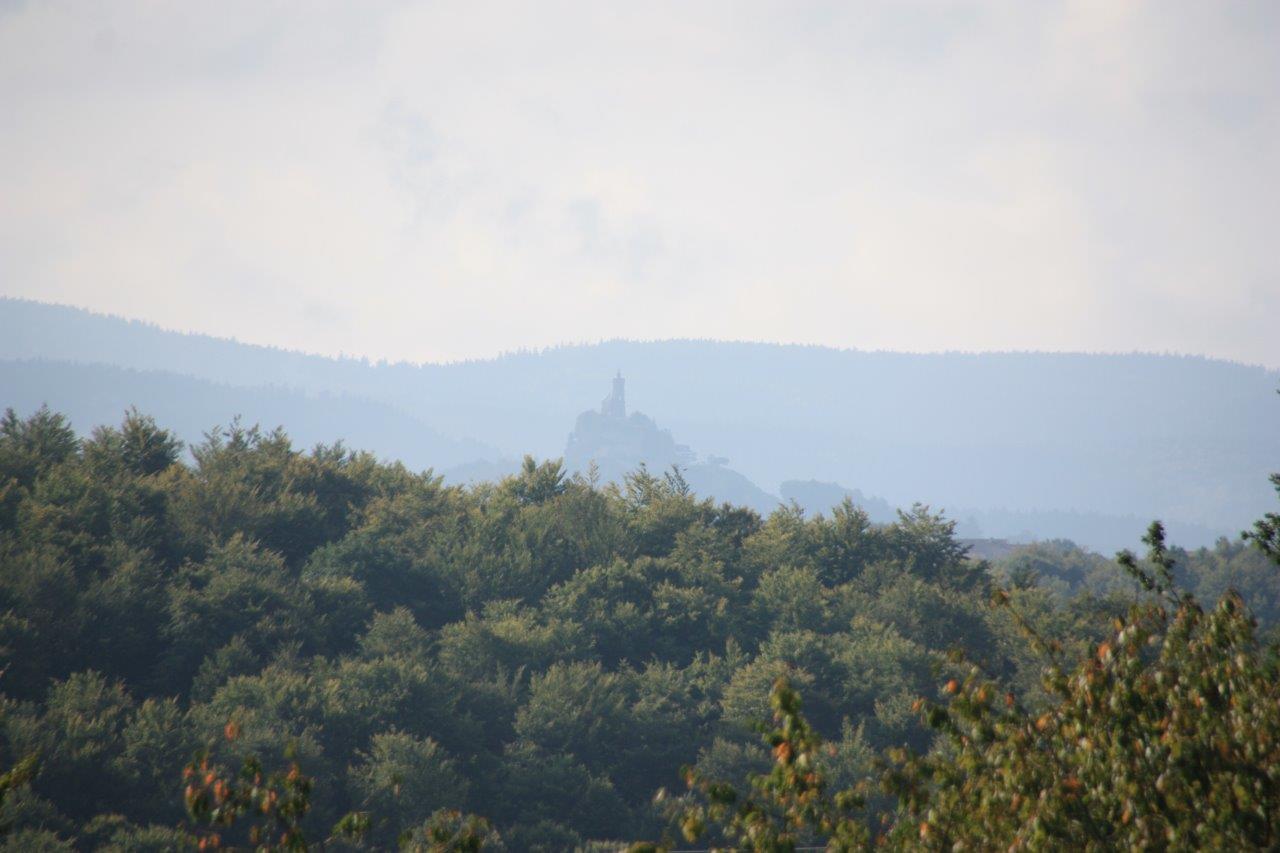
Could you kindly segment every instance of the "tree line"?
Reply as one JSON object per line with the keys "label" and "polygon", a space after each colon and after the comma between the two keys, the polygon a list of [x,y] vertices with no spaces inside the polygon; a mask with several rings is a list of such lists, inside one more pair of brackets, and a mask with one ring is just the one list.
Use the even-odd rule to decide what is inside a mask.
{"label": "tree line", "polygon": [[81,440],[56,412],[0,419],[0,843],[7,849],[159,850],[201,846],[554,850],[698,843],[759,850],[815,845],[976,848],[1081,843],[1086,847],[1275,845],[1277,739],[1275,559],[1280,517],[1263,518],[1244,540],[1189,553],[1167,546],[1158,524],[1148,533],[1149,554],[1112,563],[1061,542],[1035,545],[996,565],[969,559],[949,520],[921,505],[881,525],[848,502],[824,516],[784,507],[768,515],[696,497],[678,472],[636,471],[615,487],[565,475],[559,462],[531,460],[505,481],[461,488],[337,444],[297,450],[284,433],[234,423],[189,449],[137,411]]}

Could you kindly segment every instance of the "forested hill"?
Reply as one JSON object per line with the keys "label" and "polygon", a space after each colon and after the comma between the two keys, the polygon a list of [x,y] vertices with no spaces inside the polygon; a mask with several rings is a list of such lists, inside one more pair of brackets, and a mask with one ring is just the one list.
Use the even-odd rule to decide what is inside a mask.
{"label": "forested hill", "polygon": [[[758,833],[770,838],[784,809],[807,803],[776,842],[737,849],[792,850],[803,841],[890,831],[893,849],[954,849],[929,835],[968,839],[959,849],[1008,849],[1026,834],[1032,849],[1163,849],[1274,849],[1280,837],[1280,690],[1273,638],[1280,618],[1273,560],[1280,559],[1280,515],[1259,519],[1254,538],[1192,552],[1166,548],[1159,525],[1151,527],[1149,557],[1115,564],[1063,543],[1027,547],[992,565],[969,559],[950,522],[920,510],[880,526],[850,504],[823,518],[780,508],[769,515],[693,497],[677,478],[635,473],[619,488],[566,477],[559,464],[526,462],[516,476],[464,488],[332,446],[299,452],[284,433],[230,427],[184,453],[172,433],[136,412],[79,440],[61,416],[44,409],[29,417],[0,416],[0,851],[306,849],[302,839],[349,851],[347,833],[363,832],[363,850],[621,851],[636,837],[673,847],[675,820],[687,839],[719,845],[750,828],[721,809],[726,785],[761,795]],[[763,744],[755,725],[771,717],[770,692],[780,731]],[[683,785],[712,779],[707,807]],[[785,685],[804,691],[803,719]],[[884,791],[867,802],[835,792]]]}
{"label": "forested hill", "polygon": [[[1256,473],[1280,465],[1280,374],[1272,370],[1195,357],[1011,353],[917,355],[792,346],[685,341],[604,343],[513,354],[485,361],[420,366],[328,359],[172,332],[67,308],[10,300],[0,302],[0,359],[38,357],[171,371],[238,385],[282,384],[307,391],[352,394],[394,406],[446,435],[482,442],[509,456],[559,457],[576,414],[596,404],[615,368],[627,375],[630,401],[698,452],[727,456],[733,468],[770,492],[785,480],[819,479],[884,497],[897,506],[921,499],[936,506],[1091,512],[1194,521],[1228,531],[1237,530],[1269,505],[1269,492]],[[406,456],[397,448],[374,448],[387,456]]]}

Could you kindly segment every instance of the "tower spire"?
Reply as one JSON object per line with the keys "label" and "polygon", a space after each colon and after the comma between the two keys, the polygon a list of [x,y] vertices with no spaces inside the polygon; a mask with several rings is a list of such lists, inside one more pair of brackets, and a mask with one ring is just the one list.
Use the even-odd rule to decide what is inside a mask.
{"label": "tower spire", "polygon": [[602,401],[601,414],[611,417],[626,418],[625,391],[625,381],[619,368],[612,382],[611,394]]}

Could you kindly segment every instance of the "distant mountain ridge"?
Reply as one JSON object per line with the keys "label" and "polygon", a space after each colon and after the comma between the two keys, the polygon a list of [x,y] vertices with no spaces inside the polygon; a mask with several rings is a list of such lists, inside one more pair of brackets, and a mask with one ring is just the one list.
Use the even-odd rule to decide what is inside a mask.
{"label": "distant mountain ridge", "polygon": [[499,458],[499,452],[480,443],[447,437],[416,419],[383,403],[341,394],[307,394],[296,389],[268,386],[234,386],[165,371],[138,370],[102,364],[80,364],[39,360],[0,360],[0,408],[11,407],[26,414],[44,405],[67,416],[82,435],[99,425],[117,425],[126,409],[135,406],[192,445],[209,430],[228,426],[233,417],[268,429],[284,425],[296,445],[306,448],[340,439],[351,449],[373,450],[386,459],[397,460],[416,470],[434,468],[438,471],[486,457]]}
{"label": "distant mountain ridge", "polygon": [[[901,507],[914,501],[986,512],[1005,507],[1004,523],[1031,513],[1061,517],[1162,518],[1233,534],[1270,507],[1273,497],[1265,475],[1280,468],[1280,372],[1197,357],[1018,353],[918,355],[761,344],[673,341],[640,343],[616,341],[444,365],[381,364],[313,356],[174,332],[71,308],[0,299],[0,360],[38,358],[185,374],[201,380],[247,387],[272,385],[312,396],[325,393],[384,405],[448,440],[473,442],[488,449],[473,461],[491,465],[529,452],[541,457],[561,456],[574,417],[594,405],[613,371],[622,369],[637,407],[699,452],[716,454],[763,491],[778,494],[784,480],[838,482]],[[398,456],[406,449],[398,444],[377,451]]]}

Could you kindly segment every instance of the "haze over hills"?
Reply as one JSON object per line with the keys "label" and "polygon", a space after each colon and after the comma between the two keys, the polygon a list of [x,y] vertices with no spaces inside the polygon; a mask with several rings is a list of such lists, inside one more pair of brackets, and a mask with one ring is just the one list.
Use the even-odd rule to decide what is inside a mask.
{"label": "haze over hills", "polygon": [[[67,307],[0,299],[0,360],[41,359],[64,365],[5,365],[2,405],[33,404],[35,389],[55,408],[74,409],[77,390],[92,386],[99,400],[133,401],[192,440],[191,427],[165,416],[166,399],[202,400],[200,429],[260,410],[265,425],[283,424],[302,442],[340,438],[418,467],[500,472],[526,452],[547,458],[565,455],[567,435],[580,413],[595,407],[615,370],[626,376],[630,403],[702,460],[736,474],[766,498],[790,498],[782,483],[814,481],[902,506],[918,500],[941,507],[986,535],[1069,536],[1099,549],[1132,542],[1146,519],[1162,517],[1182,544],[1202,544],[1220,533],[1233,534],[1268,507],[1272,497],[1264,475],[1280,466],[1280,372],[1199,357],[1022,353],[922,355],[711,341],[609,342],[503,355],[492,360],[418,366],[326,358],[180,333]],[[90,374],[69,364],[117,367]]]}
{"label": "haze over hills", "polygon": [[245,425],[259,424],[268,429],[285,425],[296,446],[308,447],[341,439],[348,448],[372,450],[418,470],[431,467],[442,469],[465,464],[482,457],[499,458],[498,450],[474,441],[450,438],[388,404],[344,394],[310,394],[286,387],[266,385],[244,386],[221,383],[170,372],[45,360],[0,360],[1,405],[27,414],[45,404],[68,417],[76,429],[85,434],[95,426],[117,424],[126,408],[135,407],[164,424],[189,444],[198,441],[206,431],[225,426],[237,415]]}

